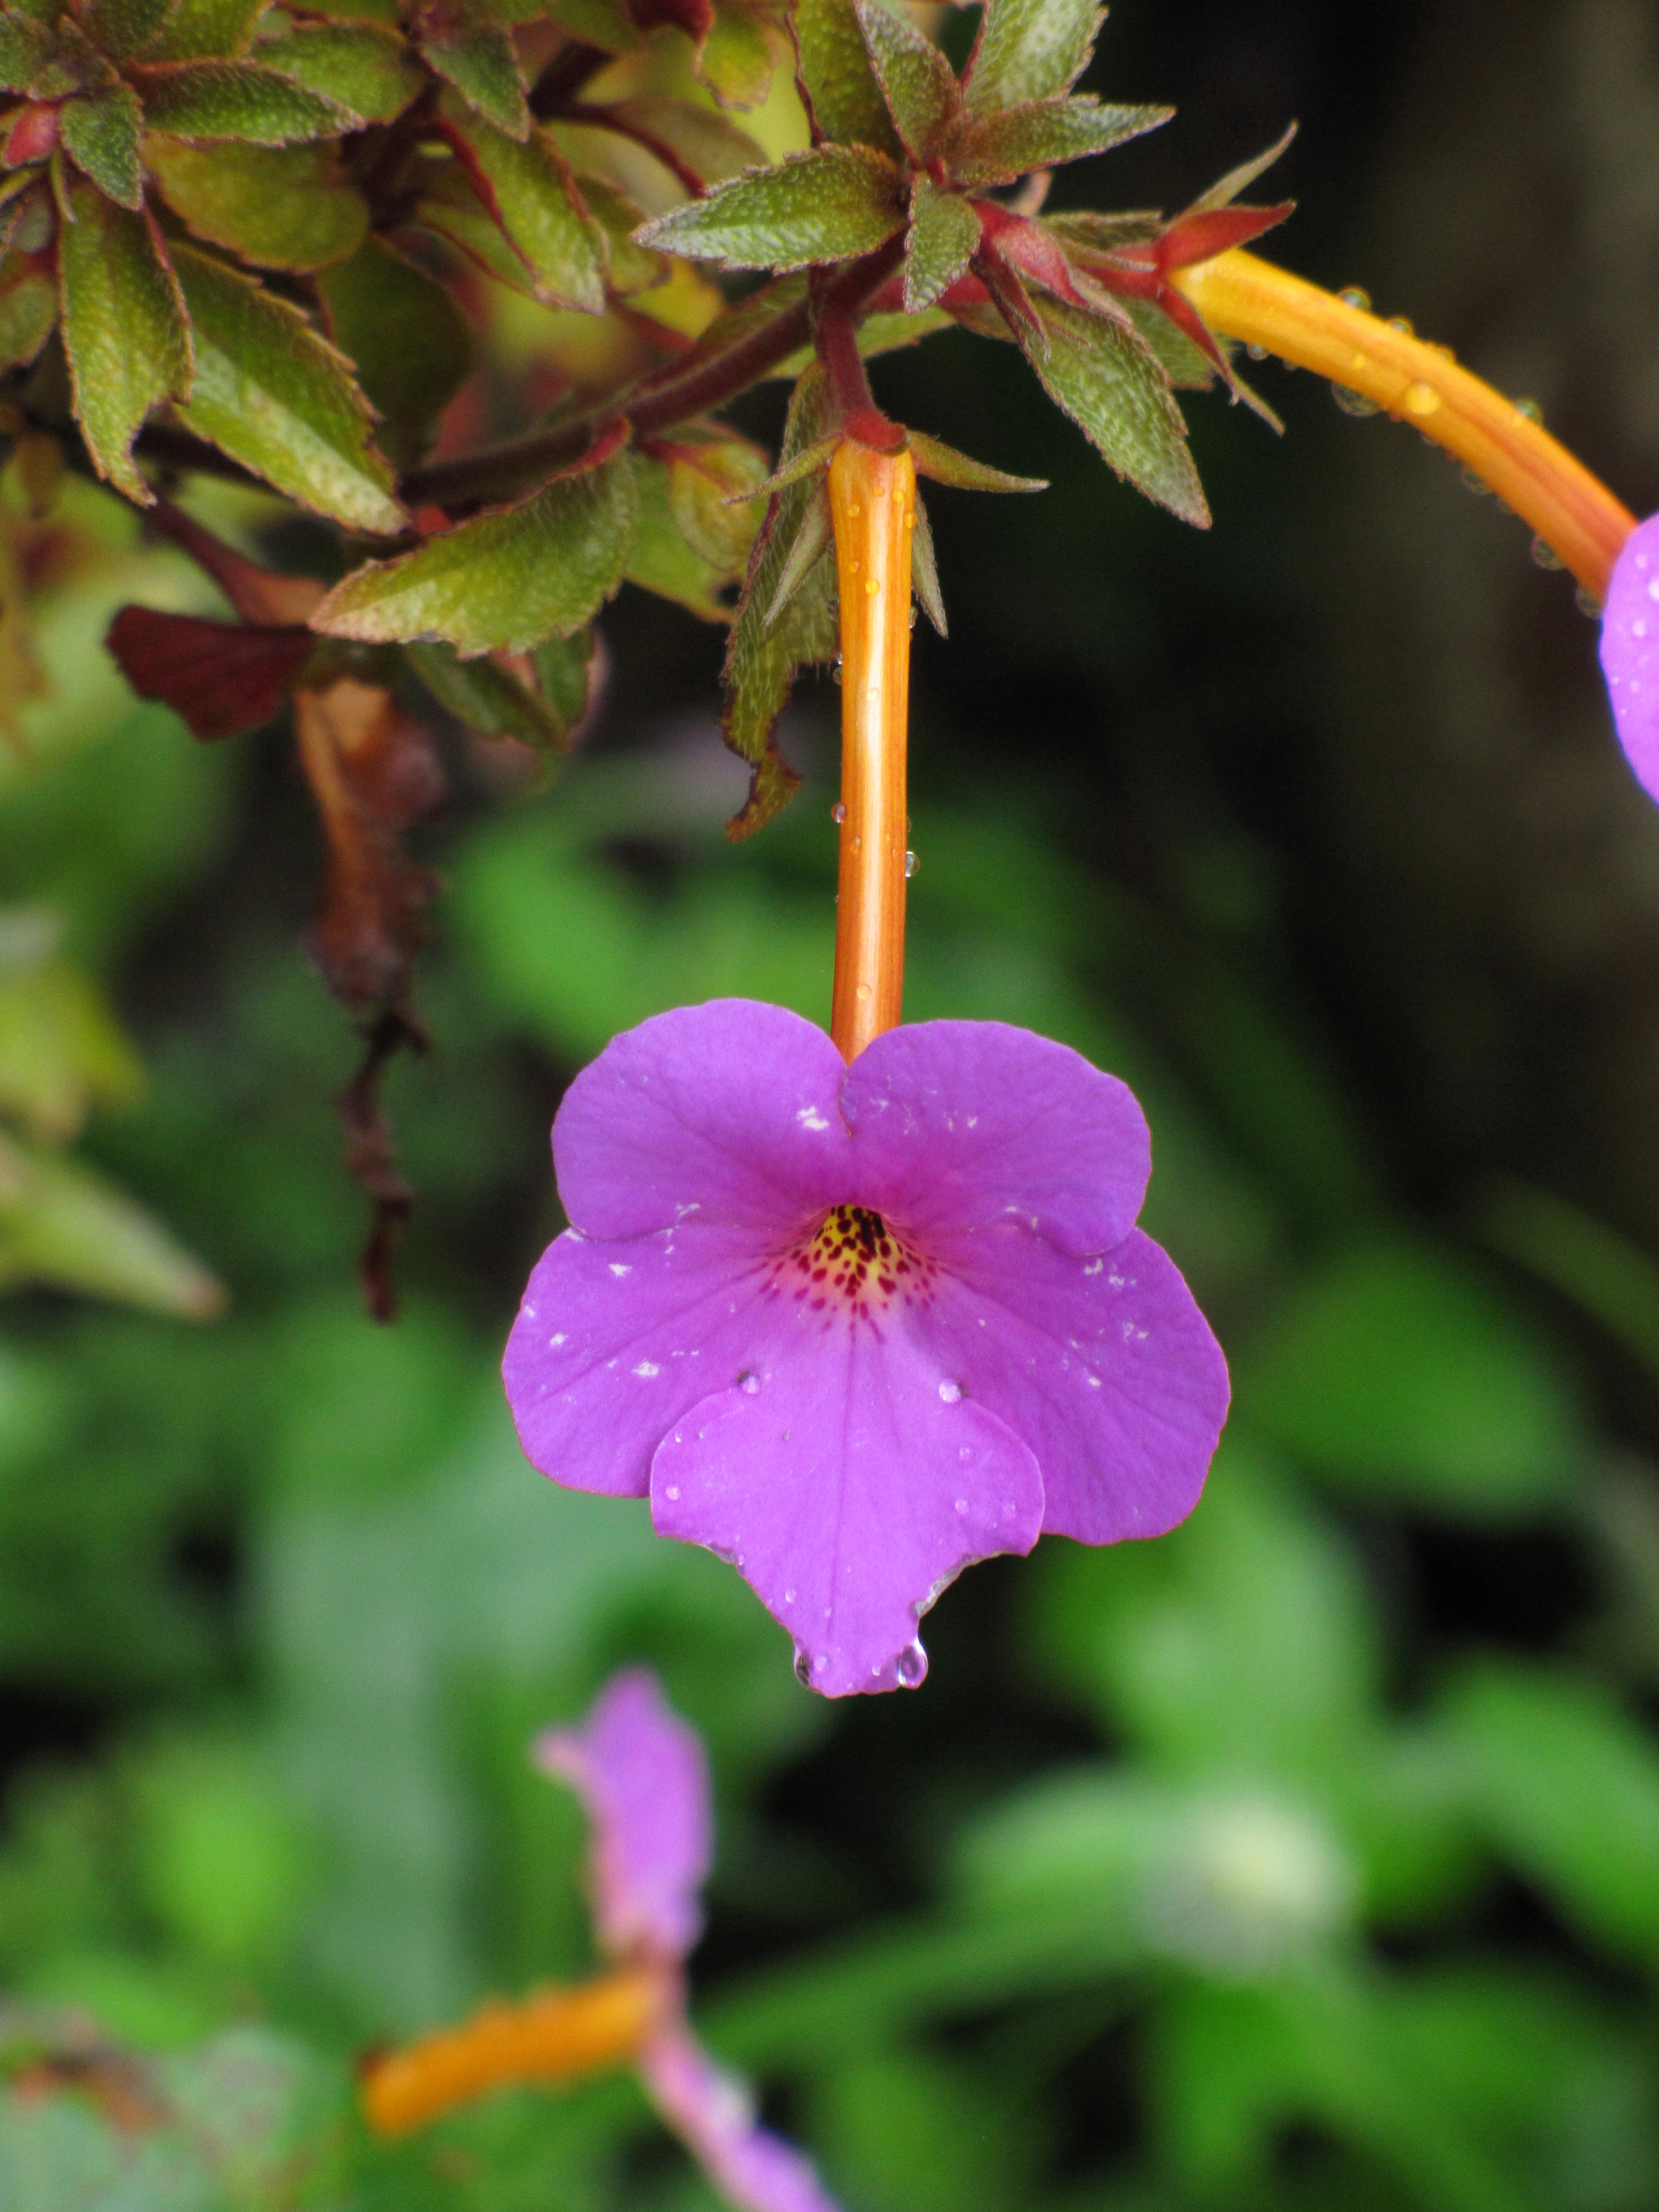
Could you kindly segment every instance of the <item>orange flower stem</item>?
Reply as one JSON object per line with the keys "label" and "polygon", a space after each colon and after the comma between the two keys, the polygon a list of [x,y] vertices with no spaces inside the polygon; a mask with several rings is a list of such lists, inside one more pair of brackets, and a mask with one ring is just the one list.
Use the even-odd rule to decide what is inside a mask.
{"label": "orange flower stem", "polygon": [[508,2086],[559,2085],[630,2062],[660,2019],[672,1995],[661,1972],[632,1967],[600,1976],[574,1989],[546,1988],[516,2003],[489,2002],[460,2026],[437,2032],[371,2062],[360,2081],[360,2100],[369,2124],[382,2136],[402,2136],[490,2091]]}
{"label": "orange flower stem", "polygon": [[838,577],[842,653],[842,740],[837,920],[831,1030],[835,1042],[848,1061],[901,1018],[906,888],[908,695],[910,642],[911,544],[915,508],[915,472],[909,452],[881,453],[848,435],[837,447],[829,474]]}
{"label": "orange flower stem", "polygon": [[1461,460],[1522,518],[1597,601],[1605,599],[1614,562],[1637,520],[1603,484],[1534,420],[1439,349],[1240,249],[1172,271],[1171,278],[1212,331],[1264,349],[1370,398],[1395,419],[1410,422]]}

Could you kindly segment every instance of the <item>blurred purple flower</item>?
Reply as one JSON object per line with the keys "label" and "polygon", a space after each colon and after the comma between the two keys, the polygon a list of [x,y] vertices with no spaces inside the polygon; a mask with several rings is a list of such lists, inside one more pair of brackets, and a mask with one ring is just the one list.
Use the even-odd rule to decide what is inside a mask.
{"label": "blurred purple flower", "polygon": [[702,1928],[701,1890],[713,1853],[710,1789],[703,1747],[696,1732],[668,1707],[651,1673],[637,1668],[617,1675],[600,1693],[581,1729],[544,1733],[533,1747],[538,1765],[575,1786],[591,1821],[590,1873],[599,1947],[614,1963],[660,1967],[674,1994],[634,2061],[658,2113],[698,2160],[715,2187],[743,2212],[838,2212],[802,2154],[757,2123],[752,2100],[743,2084],[720,2068],[697,2042],[685,2020],[682,1964]]}
{"label": "blurred purple flower", "polygon": [[1641,523],[1626,541],[1613,569],[1603,616],[1601,655],[1618,736],[1638,781],[1651,797],[1659,798],[1659,515]]}
{"label": "blurred purple flower", "polygon": [[615,1040],[569,1088],[554,1125],[555,1168],[571,1226],[534,1270],[503,1363],[507,1391],[527,1455],[541,1471],[579,1489],[651,1498],[655,1528],[729,1558],[795,1639],[800,1679],[830,1696],[916,1683],[927,1668],[915,1624],[963,1567],[998,1552],[1027,1553],[1043,1531],[1098,1543],[1164,1533],[1196,1503],[1227,1407],[1225,1363],[1182,1279],[1162,1250],[1133,1227],[1150,1170],[1147,1126],[1128,1089],[1065,1047],[1000,1023],[934,1022],[890,1030],[848,1066],[825,1033],[794,1013],[756,1001],[725,1000],[661,1014]]}

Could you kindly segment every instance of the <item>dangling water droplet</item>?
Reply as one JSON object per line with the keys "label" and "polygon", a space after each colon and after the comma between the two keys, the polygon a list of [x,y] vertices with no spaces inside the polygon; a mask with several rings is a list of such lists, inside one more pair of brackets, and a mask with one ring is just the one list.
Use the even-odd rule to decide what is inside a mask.
{"label": "dangling water droplet", "polygon": [[798,1647],[794,1657],[794,1671],[797,1678],[803,1686],[810,1688],[811,1675],[813,1672],[813,1661],[805,1650]]}
{"label": "dangling water droplet", "polygon": [[909,607],[908,621],[909,629],[914,630],[917,623],[919,611],[914,601]]}
{"label": "dangling water droplet", "polygon": [[1490,487],[1475,470],[1465,465],[1461,471],[1462,481],[1467,489],[1480,496],[1492,496]]}
{"label": "dangling water droplet", "polygon": [[945,1380],[939,1384],[939,1395],[943,1403],[952,1404],[960,1401],[963,1394],[960,1384],[951,1380]]}
{"label": "dangling water droplet", "polygon": [[1345,386],[1334,382],[1330,388],[1334,403],[1346,414],[1357,418],[1369,417],[1381,411],[1380,404]]}
{"label": "dangling water droplet", "polygon": [[831,807],[831,819],[837,826],[844,823],[847,816],[847,809],[844,803],[838,801]]}
{"label": "dangling water droplet", "polygon": [[1370,295],[1359,287],[1350,287],[1342,290],[1338,295],[1343,303],[1359,312],[1368,313],[1371,311],[1372,302]]}
{"label": "dangling water droplet", "polygon": [[1604,612],[1604,604],[1582,583],[1576,590],[1575,601],[1580,611],[1591,619],[1601,620]]}
{"label": "dangling water droplet", "polygon": [[1248,356],[1251,360],[1258,362],[1268,358],[1268,351],[1267,348],[1253,343],[1246,347]]}
{"label": "dangling water droplet", "polygon": [[927,1657],[918,1640],[908,1647],[898,1656],[896,1669],[899,1681],[903,1686],[914,1688],[921,1684],[927,1670]]}
{"label": "dangling water droplet", "polygon": [[1528,421],[1541,426],[1544,421],[1544,411],[1540,403],[1529,398],[1523,398],[1514,402],[1516,412]]}
{"label": "dangling water droplet", "polygon": [[1532,561],[1540,568],[1551,571],[1560,571],[1565,565],[1559,555],[1540,536],[1534,535],[1531,542],[1530,551]]}
{"label": "dangling water droplet", "polygon": [[760,1377],[751,1370],[744,1374],[739,1379],[739,1387],[745,1395],[753,1395],[758,1394],[762,1387]]}
{"label": "dangling water droplet", "polygon": [[904,856],[904,875],[907,879],[913,878],[918,872],[919,861],[914,851],[907,850]]}
{"label": "dangling water droplet", "polygon": [[831,681],[838,689],[842,686],[843,677],[842,657],[839,653],[835,657],[831,668]]}

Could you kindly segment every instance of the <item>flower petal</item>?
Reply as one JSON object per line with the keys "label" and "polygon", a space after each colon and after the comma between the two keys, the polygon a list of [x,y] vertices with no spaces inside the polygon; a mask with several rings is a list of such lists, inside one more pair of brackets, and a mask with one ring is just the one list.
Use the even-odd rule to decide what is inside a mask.
{"label": "flower petal", "polygon": [[646,1668],[633,1668],[612,1679],[579,1729],[548,1731],[537,1740],[532,1754],[539,1766],[571,1782],[581,1797],[592,1826],[590,1855],[597,1932],[601,1947],[612,1957],[643,1949],[657,1958],[683,1959],[694,1945],[702,1925],[699,1893],[711,1865],[713,1841],[709,1778],[701,1739],[665,1703],[654,1676]]}
{"label": "flower petal", "polygon": [[612,1495],[646,1494],[652,1455],[673,1421],[709,1392],[737,1382],[775,1337],[758,1309],[766,1285],[752,1233],[702,1227],[695,1234],[674,1229],[624,1243],[594,1243],[571,1231],[548,1248],[532,1275],[503,1358],[503,1380],[523,1449],[538,1470],[572,1487]]}
{"label": "flower petal", "polygon": [[1650,795],[1659,799],[1659,515],[1641,523],[1624,544],[1613,569],[1603,617],[1601,656],[1619,738],[1638,778]]}
{"label": "flower petal", "polygon": [[779,1230],[781,1243],[847,1193],[848,1136],[836,1103],[846,1066],[825,1031],[787,1009],[756,1001],[726,999],[656,1016],[617,1038],[570,1085],[554,1122],[553,1145],[560,1195],[572,1224],[591,1237],[632,1237],[665,1229],[695,1213],[699,1223]]}
{"label": "flower petal", "polygon": [[785,2141],[757,2124],[751,2100],[741,2083],[716,2065],[687,2028],[676,2024],[658,2033],[641,2051],[638,2064],[645,2087],[664,2122],[685,2142],[718,2190],[741,2212],[838,2212],[805,2158]]}
{"label": "flower petal", "polygon": [[927,1662],[915,1635],[919,1617],[963,1567],[994,1553],[1028,1552],[1042,1526],[1043,1488],[1034,1455],[997,1415],[961,1395],[949,1369],[917,1340],[904,1312],[890,1309],[880,1326],[831,1318],[739,1388],[708,1397],[673,1425],[652,1462],[653,1520],[659,1533],[708,1546],[736,1565],[797,1643],[797,1670],[810,1686],[831,1697],[919,1683]]}
{"label": "flower petal", "polygon": [[961,1241],[949,1272],[939,1270],[932,1304],[919,1310],[915,1327],[969,1396],[999,1415],[1036,1452],[1046,1496],[1043,1529],[1095,1544],[1161,1534],[1183,1520],[1196,1503],[1226,1414],[1230,1389],[1224,1356],[1178,1271],[1157,1243],[1134,1231],[1112,1252],[1085,1260],[1055,1252],[1043,1239],[1012,1225]]}
{"label": "flower petal", "polygon": [[1150,1172],[1149,1138],[1144,1115],[1128,1088],[1066,1046],[1000,1022],[939,1021],[894,1028],[876,1038],[848,1070],[842,1091],[842,1111],[850,1128],[858,1198],[933,1249],[940,1232],[977,1230],[1012,1216],[1066,1252],[1091,1254],[1115,1247],[1133,1225]]}

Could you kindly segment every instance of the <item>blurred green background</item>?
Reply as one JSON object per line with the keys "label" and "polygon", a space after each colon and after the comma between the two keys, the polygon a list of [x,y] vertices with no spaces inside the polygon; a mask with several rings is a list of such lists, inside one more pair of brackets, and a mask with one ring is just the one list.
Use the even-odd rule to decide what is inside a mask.
{"label": "blurred green background", "polygon": [[[827,1707],[797,1687],[785,1638],[727,1568],[651,1537],[643,1509],[558,1492],[518,1455],[494,1369],[525,1273],[556,1225],[545,1131],[563,1083],[614,1032],[665,1004],[738,991],[828,1012],[836,693],[805,686],[787,733],[809,789],[754,846],[728,848],[720,828],[743,783],[714,734],[718,635],[632,591],[609,611],[607,700],[580,759],[543,789],[512,785],[451,732],[457,803],[419,842],[449,883],[419,990],[437,1048],[391,1085],[404,1164],[420,1192],[395,1329],[362,1318],[352,1278],[362,1219],[331,1110],[355,1046],[299,950],[319,860],[284,733],[209,750],[127,694],[93,645],[118,603],[204,605],[185,568],[79,486],[39,526],[6,483],[7,607],[28,586],[51,690],[31,702],[0,624],[12,730],[0,773],[0,2055],[22,2065],[51,2008],[78,2008],[158,2064],[186,2127],[124,2130],[92,2100],[19,2087],[0,2104],[0,2201],[19,2211],[690,2212],[712,2202],[627,2084],[495,2100],[391,2154],[367,2148],[349,2116],[351,2055],[587,1961],[574,1808],[526,1766],[525,1739],[641,1658],[707,1734],[720,1784],[720,1862],[696,1978],[699,2018],[853,2212],[1645,2212],[1659,2195],[1659,821],[1618,760],[1571,585],[1530,565],[1523,530],[1404,430],[1346,419],[1313,380],[1261,368],[1285,441],[1211,397],[1188,409],[1217,525],[1201,539],[1135,501],[1046,406],[1013,352],[948,335],[875,371],[892,411],[1054,489],[1032,501],[930,498],[953,637],[917,636],[909,1015],[1001,1016],[1064,1037],[1135,1085],[1155,1132],[1149,1212],[1226,1342],[1237,1407],[1203,1506],[1176,1538],[1097,1554],[1059,1541],[964,1577],[931,1619],[922,1691]],[[1171,207],[1301,117],[1283,177],[1303,206],[1273,249],[1321,282],[1359,284],[1546,416],[1642,513],[1659,503],[1659,28],[1645,0],[1422,0],[1384,13],[1318,0],[1122,0],[1090,82],[1182,108],[1170,130],[1085,173],[1091,191]],[[762,394],[741,416],[775,435],[780,403]]]}

